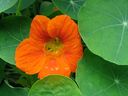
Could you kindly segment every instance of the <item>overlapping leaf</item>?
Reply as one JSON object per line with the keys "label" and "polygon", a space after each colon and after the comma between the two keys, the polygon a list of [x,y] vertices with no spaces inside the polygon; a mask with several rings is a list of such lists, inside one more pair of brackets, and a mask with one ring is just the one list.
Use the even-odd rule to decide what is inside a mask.
{"label": "overlapping leaf", "polygon": [[43,79],[38,81],[34,84],[30,90],[29,95],[27,96],[81,96],[81,95],[80,91],[75,83],[75,82],[70,79],[69,78],[57,75],[54,75],[46,77]]}
{"label": "overlapping leaf", "polygon": [[63,13],[68,15],[72,17],[72,18],[77,20],[77,16],[80,8],[85,2],[87,0],[53,0],[53,1],[55,4]]}
{"label": "overlapping leaf", "polygon": [[128,42],[128,0],[88,0],[85,5],[81,8],[81,10],[79,14],[79,26],[81,35],[84,41],[87,45],[88,47],[91,51],[107,60],[120,65],[128,65],[128,53],[127,55],[128,49],[128,45],[127,40]]}
{"label": "overlapping leaf", "polygon": [[82,93],[83,93],[83,96],[127,96],[128,92],[128,66],[126,66],[116,65],[104,60],[101,58],[93,54],[88,50],[85,50],[85,53],[83,59],[79,62],[79,66],[77,72],[76,80]]}
{"label": "overlapping leaf", "polygon": [[0,25],[0,58],[1,58],[7,62],[11,64],[15,64],[14,59],[15,50],[17,46],[23,39],[27,37],[29,32],[30,26],[30,22],[31,22],[30,18],[22,17],[18,17],[14,16],[12,17],[8,17],[4,19],[3,18],[0,22],[1,27]]}
{"label": "overlapping leaf", "polygon": [[0,13],[10,8],[15,4],[17,4],[15,3],[19,0],[0,0]]}
{"label": "overlapping leaf", "polygon": [[[34,0],[22,0],[21,5],[20,11],[21,10],[22,10],[28,7],[34,3],[36,1]],[[18,3],[18,1],[14,6],[5,11],[5,13],[15,13],[17,9]]]}
{"label": "overlapping leaf", "polygon": [[54,12],[55,12],[57,8],[54,6],[54,4],[48,1],[45,1],[41,3],[40,12],[42,15],[49,16]]}

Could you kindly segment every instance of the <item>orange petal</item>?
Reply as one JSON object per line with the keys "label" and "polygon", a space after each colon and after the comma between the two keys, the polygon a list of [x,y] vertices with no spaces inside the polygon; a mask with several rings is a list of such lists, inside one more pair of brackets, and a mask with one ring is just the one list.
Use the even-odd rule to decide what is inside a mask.
{"label": "orange petal", "polygon": [[16,49],[15,57],[16,65],[17,67],[28,74],[33,74],[38,73],[41,69],[41,68],[44,63],[43,52],[42,50],[43,44],[39,42],[35,42],[29,39],[24,39],[26,40],[22,41]]}
{"label": "orange petal", "polygon": [[43,69],[39,72],[38,77],[39,78],[41,79],[42,78],[49,75],[52,75],[55,74],[53,75],[57,74],[65,76],[70,76],[70,72],[71,73],[69,65],[61,58],[57,57],[59,58],[57,58],[52,57],[48,59],[45,64],[42,68]]}
{"label": "orange petal", "polygon": [[75,72],[76,70],[77,64],[79,59],[82,57],[83,53],[83,49],[80,38],[76,38],[71,41],[70,40],[65,42],[64,41],[63,47],[64,45],[63,51],[64,49],[64,55],[66,58],[70,67],[72,72]]}
{"label": "orange petal", "polygon": [[78,27],[77,25],[69,16],[65,15],[59,15],[61,16],[56,16],[56,17],[49,21],[48,25],[48,29],[47,29],[49,34],[52,38],[59,37],[63,44],[64,55],[70,67],[72,72],[75,72],[76,70],[77,65],[78,61],[82,55],[83,53],[82,45],[81,43],[81,39],[78,31]]}
{"label": "orange petal", "polygon": [[79,60],[80,60],[81,56],[82,56],[81,53],[75,54],[69,53],[65,53],[65,58],[66,58],[71,70],[71,72],[76,72],[77,65]]}
{"label": "orange petal", "polygon": [[45,16],[40,15],[36,15],[38,16],[35,16],[31,24],[30,33],[30,38],[32,38],[36,40],[40,40],[45,42],[46,41],[49,39],[49,36],[47,32],[47,25],[50,20],[50,19]]}
{"label": "orange petal", "polygon": [[67,41],[77,36],[75,35],[78,35],[78,29],[77,25],[69,16],[65,15],[61,15],[57,16],[49,21],[47,30],[48,30],[49,35],[53,38],[58,37],[63,41],[63,40],[67,40]]}

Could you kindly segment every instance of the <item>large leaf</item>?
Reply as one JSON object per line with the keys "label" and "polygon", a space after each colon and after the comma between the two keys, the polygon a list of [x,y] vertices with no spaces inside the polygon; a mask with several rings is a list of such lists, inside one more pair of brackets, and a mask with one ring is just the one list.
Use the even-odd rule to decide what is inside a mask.
{"label": "large leaf", "polygon": [[27,93],[28,95],[28,90],[24,88],[14,88],[10,86],[9,86],[5,83],[4,83],[0,85],[0,96],[28,96]]}
{"label": "large leaf", "polygon": [[13,16],[15,17],[8,17],[0,21],[0,26],[1,24],[0,29],[0,57],[7,62],[13,64],[15,64],[14,60],[14,56],[16,47],[22,40],[28,36],[30,26],[30,22],[31,22],[30,18],[23,17],[19,17]]}
{"label": "large leaf", "polygon": [[0,13],[12,7],[17,1],[18,0],[0,0]]}
{"label": "large leaf", "polygon": [[81,96],[81,94],[76,84],[75,83],[75,82],[68,78],[63,76],[56,75],[52,75],[52,76],[45,77],[44,79],[38,81],[34,84],[30,90],[29,95],[27,96]]}
{"label": "large leaf", "polygon": [[80,7],[84,4],[85,0],[53,0],[54,4],[64,13],[71,16],[72,18],[77,20],[77,17]]}
{"label": "large leaf", "polygon": [[[34,0],[22,0],[21,5],[20,11],[21,10],[22,10],[28,7],[34,3],[36,1]],[[14,6],[9,9],[4,12],[6,13],[15,13],[17,9],[18,3],[18,1]]]}
{"label": "large leaf", "polygon": [[128,52],[128,42],[127,44],[128,38],[128,0],[88,0],[85,5],[81,8],[79,15],[79,26],[81,35],[88,47],[91,51],[107,60],[112,61],[110,62],[116,63],[120,65],[128,65],[128,54],[125,52]]}
{"label": "large leaf", "polygon": [[88,50],[85,50],[85,53],[83,59],[79,62],[78,67],[77,73],[76,80],[79,86],[81,91],[83,94],[83,96],[127,96],[128,94],[128,66],[124,66],[113,64],[109,63],[111,62],[106,61],[99,57],[93,54]]}

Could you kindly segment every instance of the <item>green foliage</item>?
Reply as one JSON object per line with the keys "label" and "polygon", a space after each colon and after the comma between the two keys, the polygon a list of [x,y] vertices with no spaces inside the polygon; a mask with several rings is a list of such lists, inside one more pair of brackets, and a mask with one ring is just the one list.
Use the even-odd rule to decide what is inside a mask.
{"label": "green foliage", "polygon": [[4,79],[5,75],[4,71],[5,67],[5,63],[6,64],[3,60],[0,59],[0,83],[1,85],[1,81]]}
{"label": "green foliage", "polygon": [[17,84],[19,84],[25,87],[26,87],[30,88],[38,79],[36,75],[31,75],[33,76],[29,75],[28,75],[24,73],[22,73],[22,74],[18,80],[17,79]]}
{"label": "green foliage", "polygon": [[44,1],[44,3],[43,1],[40,8],[40,12],[42,15],[49,16],[56,11],[56,8],[53,3],[48,1]]}
{"label": "green foliage", "polygon": [[77,20],[77,17],[80,7],[84,4],[85,0],[52,0],[57,7],[65,14],[69,15],[70,16],[74,19]]}
{"label": "green foliage", "polygon": [[93,54],[88,50],[85,50],[84,56],[82,60],[79,63],[79,67],[78,65],[76,80],[82,93],[83,93],[83,96],[127,96],[128,92],[128,66],[126,66],[116,65],[104,60],[101,58]]}
{"label": "green foliage", "polygon": [[0,58],[1,58],[7,62],[11,64],[15,64],[14,58],[15,52],[15,50],[17,46],[24,38],[28,37],[28,35],[30,27],[30,22],[31,22],[30,18],[25,17],[21,17],[13,16],[12,17],[8,17],[1,20],[0,21],[0,37],[1,35],[0,40]]}
{"label": "green foliage", "polygon": [[[0,96],[127,96],[128,92],[128,53],[127,55],[128,47],[128,0],[0,0]],[[40,14],[52,18],[58,15],[62,14],[66,14],[70,16],[75,20],[76,24],[78,21],[78,26],[82,40],[83,47],[86,48],[83,58],[80,61],[78,65],[76,76],[73,73],[70,78],[62,76],[56,75],[52,75],[44,78],[38,81],[37,74],[33,75],[29,75],[19,70],[15,65],[15,50],[18,45],[23,39],[27,38],[30,30],[31,21],[35,16]],[[28,91],[29,87],[31,89]]]}
{"label": "green foliage", "polygon": [[18,0],[0,0],[0,13],[12,7]]}
{"label": "green foliage", "polygon": [[63,76],[56,75],[53,75],[46,77],[43,79],[36,82],[32,87],[29,92],[29,95],[27,96],[82,96],[80,92],[80,91],[75,83],[75,82],[68,78]]}
{"label": "green foliage", "polygon": [[27,93],[28,95],[28,90],[24,88],[15,88],[6,84],[7,83],[4,83],[0,85],[0,96],[28,96]]}
{"label": "green foliage", "polygon": [[128,42],[127,44],[128,38],[128,0],[88,0],[85,5],[81,8],[79,15],[79,25],[81,36],[88,47],[92,52],[98,55],[111,62],[115,63],[119,65],[128,65],[128,54],[126,53],[128,50]]}
{"label": "green foliage", "polygon": [[[34,3],[36,1],[34,0],[22,0],[21,4],[20,11],[28,7]],[[5,13],[15,13],[17,9],[18,5],[18,1],[14,6],[5,11]]]}

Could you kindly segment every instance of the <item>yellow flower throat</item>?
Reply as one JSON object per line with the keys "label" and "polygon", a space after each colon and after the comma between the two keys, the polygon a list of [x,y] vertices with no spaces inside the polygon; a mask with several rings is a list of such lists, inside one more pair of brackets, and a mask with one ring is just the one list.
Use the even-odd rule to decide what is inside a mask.
{"label": "yellow flower throat", "polygon": [[55,37],[57,38],[51,40],[46,43],[45,48],[47,51],[52,52],[57,52],[62,46],[62,44],[59,38]]}

